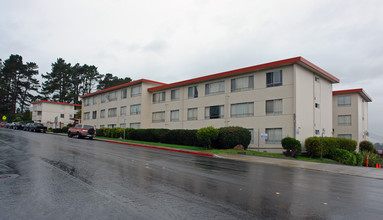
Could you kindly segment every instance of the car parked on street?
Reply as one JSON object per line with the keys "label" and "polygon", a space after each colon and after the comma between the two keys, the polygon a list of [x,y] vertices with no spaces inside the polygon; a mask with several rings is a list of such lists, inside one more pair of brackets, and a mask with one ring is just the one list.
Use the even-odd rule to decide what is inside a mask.
{"label": "car parked on street", "polygon": [[95,129],[93,126],[89,125],[87,125],[77,124],[76,126],[68,129],[68,137],[71,137],[76,136],[80,139],[84,137],[88,137],[91,141],[95,135]]}
{"label": "car parked on street", "polygon": [[4,127],[6,123],[7,122],[0,122],[0,127]]}
{"label": "car parked on street", "polygon": [[12,128],[16,130],[23,130],[25,125],[25,123],[21,122],[15,122],[15,123]]}
{"label": "car parked on street", "polygon": [[47,127],[40,123],[31,123],[30,128],[29,130],[33,132],[39,132],[46,133],[47,129]]}
{"label": "car parked on street", "polygon": [[26,131],[30,131],[31,125],[34,123],[27,123],[24,127],[24,129],[22,130]]}

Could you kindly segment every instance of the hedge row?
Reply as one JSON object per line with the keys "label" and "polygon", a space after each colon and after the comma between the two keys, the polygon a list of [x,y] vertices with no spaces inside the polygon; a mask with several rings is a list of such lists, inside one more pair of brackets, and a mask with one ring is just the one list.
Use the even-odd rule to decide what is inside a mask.
{"label": "hedge row", "polygon": [[360,154],[354,151],[355,152],[350,152],[346,150],[342,149],[335,148],[331,148],[329,151],[329,158],[334,160],[342,164],[356,166],[361,166],[363,163],[363,156]]}
{"label": "hedge row", "polygon": [[68,131],[68,127],[64,127],[62,128],[53,128],[52,131],[54,133],[67,133]]}
{"label": "hedge row", "polygon": [[[183,145],[205,147],[209,147],[205,145],[206,143],[198,141],[197,136],[198,130],[188,130],[178,129],[174,130],[164,129],[139,129],[125,128],[125,139],[144,141],[165,143]],[[247,129],[239,127],[224,127],[226,128],[215,129],[218,130],[218,138],[212,139],[212,147],[219,149],[229,149],[234,147],[239,144],[243,145],[246,149],[249,144],[251,139],[251,134]],[[124,128],[101,128],[96,130],[96,136],[103,137],[120,138],[124,137]],[[203,128],[199,130],[205,130]]]}
{"label": "hedge row", "polygon": [[[354,140],[350,140],[345,138],[327,137],[323,137],[323,143],[322,156],[328,158],[330,153],[330,150],[335,148],[340,149],[346,150],[350,152],[354,152],[355,151],[357,146],[357,142]],[[305,140],[305,147],[308,154],[311,157],[317,158],[321,156],[321,144],[322,138],[320,137],[310,137]]]}

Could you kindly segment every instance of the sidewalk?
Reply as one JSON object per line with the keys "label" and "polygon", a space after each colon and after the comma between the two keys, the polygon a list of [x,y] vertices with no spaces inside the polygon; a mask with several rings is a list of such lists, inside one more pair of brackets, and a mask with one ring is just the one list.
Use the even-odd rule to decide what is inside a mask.
{"label": "sidewalk", "polygon": [[143,147],[161,150],[175,151],[176,152],[193,154],[203,156],[234,160],[255,163],[260,163],[273,165],[287,167],[298,168],[319,171],[331,173],[336,174],[340,174],[371,178],[383,180],[383,169],[380,169],[368,167],[364,167],[350,166],[338,164],[333,164],[313,162],[294,160],[295,159],[277,158],[250,155],[230,154],[212,154],[204,152],[191,150],[181,149],[166,147],[160,147],[151,145],[131,143],[122,141],[114,141],[96,138],[94,139],[98,141],[135,146],[139,147]]}
{"label": "sidewalk", "polygon": [[279,158],[275,158],[259,156],[246,155],[230,154],[220,154],[216,157],[227,159],[242,161],[258,163],[268,164],[287,167],[299,168],[318,171],[327,172],[337,174],[341,174],[371,178],[383,180],[383,169],[372,168],[364,167],[351,166],[336,164],[321,163],[315,162],[301,161],[290,159]]}

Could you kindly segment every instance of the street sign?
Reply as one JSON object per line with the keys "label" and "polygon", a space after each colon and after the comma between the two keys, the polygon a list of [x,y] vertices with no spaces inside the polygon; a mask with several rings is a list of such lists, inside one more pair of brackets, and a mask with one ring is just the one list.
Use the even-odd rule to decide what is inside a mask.
{"label": "street sign", "polygon": [[4,120],[5,122],[6,118],[5,114],[2,118],[3,122]]}

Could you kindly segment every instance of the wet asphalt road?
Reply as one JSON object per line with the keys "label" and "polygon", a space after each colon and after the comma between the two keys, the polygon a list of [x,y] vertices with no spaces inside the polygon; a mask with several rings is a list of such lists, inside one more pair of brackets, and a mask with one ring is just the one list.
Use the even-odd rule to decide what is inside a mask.
{"label": "wet asphalt road", "polygon": [[0,219],[383,219],[383,181],[375,179],[333,174],[306,170],[234,161],[166,151],[143,148],[82,139],[77,139],[61,136],[12,130],[0,128]]}

